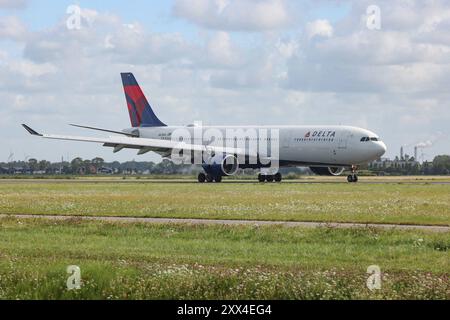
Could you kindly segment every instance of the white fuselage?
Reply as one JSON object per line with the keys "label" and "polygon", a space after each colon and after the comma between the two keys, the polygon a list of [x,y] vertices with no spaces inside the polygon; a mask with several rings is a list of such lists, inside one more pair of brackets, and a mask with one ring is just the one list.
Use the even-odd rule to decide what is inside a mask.
{"label": "white fuselage", "polygon": [[[240,139],[247,139],[247,145],[251,145],[248,141],[255,140],[259,144],[263,143],[268,144],[272,132],[277,132],[273,139],[277,139],[279,162],[281,166],[349,166],[363,164],[379,158],[386,153],[386,146],[375,133],[364,129],[347,126],[267,126],[215,127],[201,127],[201,134],[195,131],[198,127],[172,127],[144,128],[136,128],[124,130],[129,133],[139,131],[139,137],[144,138],[166,140],[172,140],[175,134],[178,138],[179,133],[189,133],[191,137],[189,143],[200,145],[214,145],[233,146]],[[244,138],[235,138],[231,133],[244,132]],[[214,137],[222,135],[222,139],[212,138],[208,132],[215,132]],[[251,134],[246,136],[246,132]],[[256,131],[256,136],[252,135]],[[267,137],[264,132],[268,133]]]}

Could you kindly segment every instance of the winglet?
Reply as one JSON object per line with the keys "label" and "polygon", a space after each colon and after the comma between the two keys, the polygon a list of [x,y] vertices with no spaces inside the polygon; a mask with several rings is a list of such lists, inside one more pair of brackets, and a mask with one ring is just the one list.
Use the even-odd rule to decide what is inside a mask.
{"label": "winglet", "polygon": [[32,135],[37,136],[41,136],[41,137],[44,135],[40,134],[28,126],[24,124],[21,125]]}

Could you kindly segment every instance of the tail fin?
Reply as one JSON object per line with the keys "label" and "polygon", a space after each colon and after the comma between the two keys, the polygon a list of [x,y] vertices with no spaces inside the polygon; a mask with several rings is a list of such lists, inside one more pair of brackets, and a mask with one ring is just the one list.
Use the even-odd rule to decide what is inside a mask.
{"label": "tail fin", "polygon": [[132,73],[122,73],[121,75],[125,93],[128,108],[132,127],[165,127],[166,125],[160,121],[153,111],[151,107]]}

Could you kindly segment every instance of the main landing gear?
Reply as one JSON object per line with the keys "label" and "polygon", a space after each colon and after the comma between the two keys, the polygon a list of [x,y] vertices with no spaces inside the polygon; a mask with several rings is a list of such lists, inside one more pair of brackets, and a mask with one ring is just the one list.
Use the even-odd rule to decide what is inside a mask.
{"label": "main landing gear", "polygon": [[258,181],[262,183],[267,182],[271,183],[273,182],[280,183],[282,180],[282,175],[279,173],[278,173],[274,175],[269,175],[259,174],[258,177]]}
{"label": "main landing gear", "polygon": [[359,179],[357,173],[357,166],[352,166],[351,171],[352,173],[347,177],[347,181],[350,183],[357,183]]}
{"label": "main landing gear", "polygon": [[213,176],[209,174],[201,173],[198,176],[198,182],[201,183],[206,183],[204,182],[211,183],[215,182],[217,183],[221,183],[222,181],[222,176]]}

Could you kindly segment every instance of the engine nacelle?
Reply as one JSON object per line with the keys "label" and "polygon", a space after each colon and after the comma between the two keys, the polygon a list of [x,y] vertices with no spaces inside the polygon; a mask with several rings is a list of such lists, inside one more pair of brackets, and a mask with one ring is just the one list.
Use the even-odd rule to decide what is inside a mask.
{"label": "engine nacelle", "polygon": [[235,175],[238,171],[239,167],[239,163],[237,157],[233,155],[219,154],[211,157],[203,164],[203,168],[207,174],[214,176],[231,176]]}
{"label": "engine nacelle", "polygon": [[317,175],[322,176],[340,176],[345,170],[345,168],[343,167],[310,167],[310,170]]}

